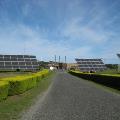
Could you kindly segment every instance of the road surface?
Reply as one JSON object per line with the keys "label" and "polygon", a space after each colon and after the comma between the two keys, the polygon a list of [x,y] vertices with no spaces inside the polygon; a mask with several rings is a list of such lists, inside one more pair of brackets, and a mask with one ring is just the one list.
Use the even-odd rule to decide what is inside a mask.
{"label": "road surface", "polygon": [[43,97],[39,97],[34,106],[32,106],[28,112],[23,115],[22,119],[25,120],[120,120],[120,95],[115,93],[110,92],[98,87],[93,83],[71,75],[67,73],[61,72],[59,72],[55,77],[52,84],[48,90]]}

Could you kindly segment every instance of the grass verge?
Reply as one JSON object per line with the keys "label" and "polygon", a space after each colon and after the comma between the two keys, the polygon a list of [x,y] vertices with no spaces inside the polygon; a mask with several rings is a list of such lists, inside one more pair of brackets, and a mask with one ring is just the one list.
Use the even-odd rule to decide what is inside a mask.
{"label": "grass verge", "polygon": [[37,96],[47,89],[52,81],[52,77],[53,77],[55,73],[49,73],[51,74],[41,80],[37,85],[37,86],[29,90],[22,94],[8,97],[7,100],[0,102],[0,120],[18,120],[20,117],[20,113],[25,110],[29,108],[33,103],[34,101],[37,97]]}

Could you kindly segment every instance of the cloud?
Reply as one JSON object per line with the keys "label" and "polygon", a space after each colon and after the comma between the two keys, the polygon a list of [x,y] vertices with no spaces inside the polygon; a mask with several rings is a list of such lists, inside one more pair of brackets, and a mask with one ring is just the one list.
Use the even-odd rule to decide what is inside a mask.
{"label": "cloud", "polygon": [[119,32],[119,10],[116,10],[117,3],[112,2],[112,6],[107,4],[102,1],[94,0],[88,4],[88,2],[81,0],[70,1],[68,0],[64,1],[64,0],[59,1],[59,2],[55,0],[51,1],[45,0],[21,0],[20,5],[16,1],[13,5],[12,0],[9,0],[10,6],[6,0],[7,8],[5,4],[0,12],[0,43],[1,47],[0,49],[1,53],[12,54],[35,54],[39,58],[43,57],[43,60],[47,60],[54,59],[54,55],[61,56],[63,60],[65,55],[67,56],[69,62],[74,60],[75,57],[85,58],[89,57],[93,58],[97,57],[97,58],[101,57],[110,59],[111,58],[115,58],[116,53],[120,51]]}
{"label": "cloud", "polygon": [[[11,54],[34,54],[38,56],[38,58],[42,58],[41,57],[45,60],[49,60],[49,58],[53,58],[51,57],[55,55],[55,54],[62,57],[63,56],[70,56],[68,61],[74,61],[74,58],[78,56],[84,56],[84,54],[85,54],[89,55],[90,53],[91,48],[89,46],[85,46],[78,48],[71,48],[71,46],[67,45],[63,42],[65,41],[58,42],[60,41],[50,41],[50,39],[45,39],[39,31],[39,30],[34,29],[29,27],[29,26],[18,24],[20,25],[10,26],[4,29],[4,32],[2,32],[1,33],[2,29],[0,29],[0,34],[1,38],[0,39],[1,47],[1,51],[2,53]],[[6,34],[7,32],[7,36]]]}
{"label": "cloud", "polygon": [[93,28],[89,25],[85,24],[84,26],[82,22],[83,21],[84,21],[84,19],[82,20],[77,18],[73,19],[66,24],[63,28],[62,35],[69,38],[71,40],[77,40],[85,42],[97,44],[96,43],[100,44],[98,43],[103,43],[107,41],[108,41],[112,34],[111,33],[111,32],[103,30],[98,30],[100,29]]}
{"label": "cloud", "polygon": [[22,8],[22,12],[24,16],[29,16],[27,15],[31,13],[31,8],[30,4],[26,3],[28,4],[25,4]]}

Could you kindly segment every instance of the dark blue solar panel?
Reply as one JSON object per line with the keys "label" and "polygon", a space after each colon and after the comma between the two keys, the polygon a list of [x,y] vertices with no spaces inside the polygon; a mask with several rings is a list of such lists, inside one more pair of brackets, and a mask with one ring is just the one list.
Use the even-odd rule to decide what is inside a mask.
{"label": "dark blue solar panel", "polygon": [[100,71],[104,69],[106,69],[106,67],[101,59],[77,59],[79,58],[75,59],[78,65],[78,68],[82,71],[89,71],[87,72],[92,71]]}
{"label": "dark blue solar panel", "polygon": [[36,56],[26,55],[0,55],[0,70],[4,69],[5,70],[9,70],[7,69],[11,70],[9,69],[13,70],[18,69],[23,69],[21,70],[25,69],[24,70],[30,69],[28,70],[33,70],[33,68],[37,70],[39,65],[37,61]]}

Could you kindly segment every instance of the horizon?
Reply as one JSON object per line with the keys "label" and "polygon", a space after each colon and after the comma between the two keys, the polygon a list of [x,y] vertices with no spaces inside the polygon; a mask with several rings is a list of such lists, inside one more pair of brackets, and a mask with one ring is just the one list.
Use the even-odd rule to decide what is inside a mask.
{"label": "horizon", "polygon": [[114,63],[119,64],[120,60],[116,54],[120,52],[120,39],[119,41],[120,35],[119,36],[120,28],[120,2],[119,0],[113,1],[115,0],[91,0],[91,2],[88,0],[60,0],[62,1],[56,0],[30,0],[32,1],[26,0],[1,0],[0,3],[0,43],[1,47],[0,50],[0,54],[14,54],[18,55],[19,54],[34,55],[40,60],[47,61],[54,60],[54,55],[61,56],[61,60],[64,61],[64,56],[67,56],[67,62],[75,62],[75,58],[102,58],[105,63]]}

